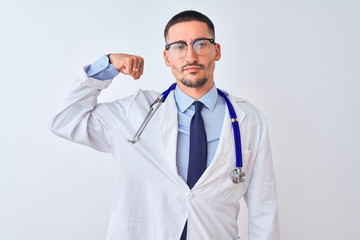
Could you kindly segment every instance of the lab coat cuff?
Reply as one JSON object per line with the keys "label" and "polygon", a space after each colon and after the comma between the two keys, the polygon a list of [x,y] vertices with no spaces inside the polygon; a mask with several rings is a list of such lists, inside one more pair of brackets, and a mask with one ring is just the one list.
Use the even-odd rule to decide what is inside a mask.
{"label": "lab coat cuff", "polygon": [[112,79],[106,80],[101,80],[91,77],[88,76],[86,72],[86,69],[90,66],[88,65],[82,69],[80,76],[80,79],[82,83],[92,88],[97,89],[104,89],[108,87],[112,82]]}

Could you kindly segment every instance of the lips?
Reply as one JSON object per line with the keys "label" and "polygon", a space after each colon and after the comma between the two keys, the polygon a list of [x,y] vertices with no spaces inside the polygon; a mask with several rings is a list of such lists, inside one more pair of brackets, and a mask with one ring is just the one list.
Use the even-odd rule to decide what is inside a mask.
{"label": "lips", "polygon": [[184,71],[193,72],[201,71],[200,70],[204,68],[204,66],[200,64],[199,65],[197,64],[188,64],[182,67],[183,72]]}
{"label": "lips", "polygon": [[194,71],[198,71],[202,69],[203,68],[199,67],[191,66],[193,67],[188,67],[184,68],[185,71],[189,71],[193,72]]}

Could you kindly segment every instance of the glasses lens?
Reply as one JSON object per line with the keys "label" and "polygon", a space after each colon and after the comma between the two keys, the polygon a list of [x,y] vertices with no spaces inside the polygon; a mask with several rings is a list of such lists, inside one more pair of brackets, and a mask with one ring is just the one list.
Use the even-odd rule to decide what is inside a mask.
{"label": "glasses lens", "polygon": [[187,47],[185,43],[174,43],[176,44],[172,44],[169,49],[171,55],[176,58],[181,58],[185,56],[187,51]]}
{"label": "glasses lens", "polygon": [[211,44],[209,40],[198,40],[193,43],[193,47],[195,51],[197,54],[198,55],[205,55],[209,53]]}
{"label": "glasses lens", "polygon": [[[207,55],[210,51],[212,41],[208,39],[200,39],[191,43],[194,50],[196,54],[200,56],[205,55]],[[187,53],[188,47],[187,43],[181,42],[177,42],[170,45],[169,50],[170,55],[175,58],[181,58],[185,57]]]}

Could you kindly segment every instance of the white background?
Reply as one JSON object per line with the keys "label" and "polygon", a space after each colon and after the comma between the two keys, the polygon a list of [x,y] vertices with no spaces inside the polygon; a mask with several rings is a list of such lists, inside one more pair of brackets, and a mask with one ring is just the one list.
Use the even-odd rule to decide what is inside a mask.
{"label": "white background", "polygon": [[[163,29],[169,19],[182,10],[193,9],[203,12],[214,21],[218,41],[222,47],[222,59],[216,64],[215,79],[218,86],[252,102],[264,113],[268,120],[278,188],[282,240],[360,240],[359,216],[360,212],[360,161],[359,157],[360,91],[360,6],[359,1],[312,0],[204,1],[130,1],[18,0],[10,1],[0,0],[0,66],[1,70],[0,119],[0,239],[5,240],[96,240],[105,238],[110,211],[115,173],[115,162],[110,156],[56,137],[47,128],[50,119],[82,66],[93,62],[104,53],[124,52],[141,55],[145,60],[145,73],[138,82],[126,76],[117,77],[113,84],[101,96],[101,101],[108,101],[129,95],[139,88],[161,91],[174,81],[170,71],[164,64],[162,52],[164,48]],[[246,208],[242,208],[240,223],[242,239],[246,239]]]}

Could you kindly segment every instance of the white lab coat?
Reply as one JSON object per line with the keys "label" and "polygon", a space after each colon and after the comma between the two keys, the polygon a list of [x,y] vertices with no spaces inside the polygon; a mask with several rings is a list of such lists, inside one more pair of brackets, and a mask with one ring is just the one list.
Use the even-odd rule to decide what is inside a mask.
{"label": "white lab coat", "polygon": [[188,221],[187,230],[188,240],[226,240],[239,239],[237,221],[240,207],[239,201],[244,195],[249,214],[249,240],[279,240],[276,188],[267,129],[265,120],[258,110],[245,101],[229,95],[238,117],[240,126],[244,169],[248,178],[245,183],[233,184],[228,174],[235,168],[235,149],[230,117],[227,109],[217,150],[213,160],[191,191],[183,179],[178,174],[176,166],[176,156],[178,125],[177,120],[177,108],[172,91],[148,125],[139,141],[135,145],[126,141],[132,138],[142,122],[151,104],[158,95],[156,92],[139,90],[136,94],[127,98],[108,103],[97,104],[97,97],[103,88],[107,87],[112,80],[102,81],[87,77],[83,70],[79,77],[72,87],[60,110],[53,118],[50,128],[56,134],[69,140],[83,144],[103,152],[110,152],[117,161],[118,165],[113,205],[108,231],[107,240],[176,240],[180,238],[185,222]]}

